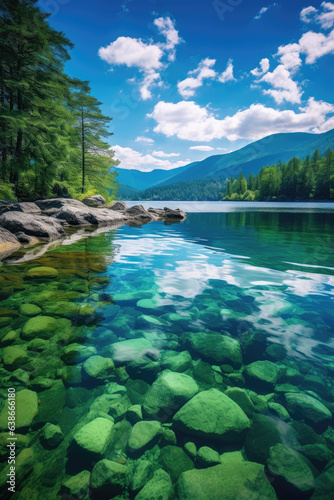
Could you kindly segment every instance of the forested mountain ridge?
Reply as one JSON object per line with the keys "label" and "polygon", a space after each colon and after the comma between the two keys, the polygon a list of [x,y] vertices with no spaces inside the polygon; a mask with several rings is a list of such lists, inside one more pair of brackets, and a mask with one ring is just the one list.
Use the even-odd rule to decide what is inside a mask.
{"label": "forested mountain ridge", "polygon": [[255,176],[264,165],[271,165],[280,161],[285,162],[290,160],[294,156],[305,159],[307,155],[312,155],[315,150],[319,149],[320,155],[326,154],[327,150],[334,147],[334,129],[322,134],[294,133],[274,134],[252,143],[236,151],[227,154],[211,156],[187,168],[181,173],[168,180],[168,184],[188,180],[207,178],[236,177],[242,172],[246,178],[252,172]]}
{"label": "forested mountain ridge", "polygon": [[167,183],[169,184],[174,176],[180,174],[195,164],[197,162],[181,167],[179,167],[171,170],[155,169],[149,172],[146,172],[133,169],[132,170],[128,169],[122,168],[122,164],[117,168],[118,176],[118,180],[122,185],[139,190],[144,190],[153,186]]}

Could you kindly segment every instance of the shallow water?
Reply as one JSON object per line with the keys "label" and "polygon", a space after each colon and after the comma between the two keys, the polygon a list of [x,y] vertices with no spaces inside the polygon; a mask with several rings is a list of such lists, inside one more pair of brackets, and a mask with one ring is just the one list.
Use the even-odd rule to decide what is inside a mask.
{"label": "shallow water", "polygon": [[[334,433],[329,412],[333,412],[334,331],[334,213],[331,207],[318,204],[269,211],[263,204],[257,207],[222,204],[205,208],[197,202],[183,207],[191,211],[184,223],[168,225],[158,221],[138,228],[126,226],[73,243],[54,248],[35,260],[20,263],[22,252],[12,255],[0,268],[0,339],[3,353],[1,397],[6,400],[8,387],[14,387],[18,395],[21,388],[37,393],[38,407],[34,407],[34,394],[28,393],[28,405],[33,417],[16,431],[20,434],[17,451],[32,450],[33,458],[23,456],[25,464],[18,473],[15,498],[59,498],[70,491],[61,485],[83,470],[91,471],[101,457],[127,465],[127,481],[106,488],[93,486],[89,498],[135,497],[138,490],[133,491],[133,470],[143,458],[166,470],[174,482],[186,467],[206,470],[220,462],[189,455],[187,443],[192,442],[199,448],[207,446],[229,461],[235,460],[236,475],[242,459],[228,453],[242,451],[243,459],[267,466],[267,474],[276,492],[254,498],[296,498],[297,485],[284,486],[270,475],[270,447],[262,453],[264,428],[269,430],[267,441],[273,444],[282,443],[310,460],[304,472],[306,482],[319,476],[304,494],[307,498],[323,484],[324,468],[334,458]],[[192,378],[200,390],[239,388],[251,399],[250,422],[253,441],[247,437],[247,428],[239,438],[186,430],[172,418],[193,395],[169,396],[154,413],[148,410],[145,398],[160,372],[168,367]],[[105,451],[93,457],[73,445],[73,437],[80,427],[97,418],[114,420],[113,435]],[[144,420],[162,421],[165,431],[136,453],[128,444],[134,417],[128,406],[144,404]],[[297,409],[284,395],[298,392],[320,402],[322,411]],[[99,376],[87,374],[87,360],[96,355],[114,360],[116,368],[111,367]],[[234,339],[242,353],[242,364],[232,356],[219,357],[221,335]],[[60,426],[64,439],[52,449],[40,433],[46,422]],[[265,360],[279,368],[279,374],[254,374],[248,365]],[[168,363],[168,351],[191,353],[181,368]],[[0,416],[2,463],[7,463],[3,418],[4,408]],[[250,493],[244,483],[235,479],[238,492],[225,498],[242,498]],[[117,342],[144,338],[144,343],[129,347],[117,349]],[[170,498],[185,498],[194,494],[182,489],[180,483]],[[33,270],[42,266],[57,270],[47,276],[36,276]],[[41,327],[29,318],[54,318]],[[8,349],[12,346],[22,349],[16,360]],[[72,354],[67,347],[74,343],[86,346],[85,352],[76,346]],[[333,498],[332,482],[322,498]],[[73,498],[87,498],[87,486],[84,493],[71,493]],[[40,309],[22,308],[22,304],[33,304]]]}

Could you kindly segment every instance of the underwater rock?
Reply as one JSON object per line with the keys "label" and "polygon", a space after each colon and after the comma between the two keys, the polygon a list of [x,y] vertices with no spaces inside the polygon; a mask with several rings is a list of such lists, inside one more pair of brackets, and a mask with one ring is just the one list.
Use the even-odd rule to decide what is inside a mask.
{"label": "underwater rock", "polygon": [[[26,428],[30,427],[34,419],[38,413],[38,400],[37,393],[28,389],[24,389],[16,393],[15,400],[15,425],[16,429]],[[8,401],[6,401],[4,406],[0,414],[0,430],[4,430],[8,429]]]}
{"label": "underwater rock", "polygon": [[88,491],[90,482],[90,478],[91,474],[88,470],[84,470],[77,474],[78,475],[73,476],[68,479],[64,480],[62,484],[62,492],[72,498],[72,497],[81,500],[88,500]]}
{"label": "underwater rock", "polygon": [[64,408],[66,397],[66,390],[62,381],[63,380],[56,380],[50,389],[42,391],[39,395],[40,404],[39,405],[39,411],[37,416],[35,419],[34,424],[44,424],[49,423],[58,424]]}
{"label": "underwater rock", "polygon": [[37,392],[38,392],[51,388],[55,382],[55,380],[40,376],[38,376],[29,381],[28,386],[28,388]]}
{"label": "underwater rock", "polygon": [[221,462],[220,457],[218,452],[207,446],[203,446],[197,451],[196,464],[202,467],[208,467],[220,464]]}
{"label": "underwater rock", "polygon": [[300,452],[321,472],[325,467],[333,458],[333,454],[326,445],[317,443],[305,445],[301,447]]}
{"label": "underwater rock", "polygon": [[92,196],[86,197],[81,202],[90,207],[100,207],[105,205],[106,203],[106,201],[104,197],[100,195],[96,195]]}
{"label": "underwater rock", "polygon": [[55,318],[47,316],[36,316],[31,318],[24,324],[21,335],[22,339],[26,340],[30,340],[35,337],[38,337],[42,339],[49,339],[53,335],[56,330],[58,326],[57,320]]}
{"label": "underwater rock", "polygon": [[139,491],[148,481],[152,477],[153,466],[151,462],[147,460],[139,460],[135,465],[129,486],[132,491],[135,492]]}
{"label": "underwater rock", "polygon": [[28,360],[28,358],[26,350],[19,347],[13,346],[9,346],[4,348],[2,354],[3,362],[6,368],[11,371],[26,364]]}
{"label": "underwater rock", "polygon": [[193,461],[191,460],[183,450],[183,449],[177,446],[168,445],[163,447],[160,453],[159,462],[164,470],[169,474],[173,483],[177,482],[178,479],[182,472],[193,469],[194,467]]}
{"label": "underwater rock", "polygon": [[216,389],[209,389],[211,390],[201,392],[195,396],[189,401],[174,415],[173,420],[176,427],[186,434],[217,440],[219,442],[237,442],[241,441],[250,425],[249,419],[240,407],[226,395]]}
{"label": "underwater rock", "polygon": [[115,367],[112,359],[103,357],[98,355],[93,355],[86,360],[83,365],[82,369],[85,376],[92,379],[101,380],[107,379],[115,376]]}
{"label": "underwater rock", "polygon": [[192,366],[192,359],[190,354],[188,351],[184,351],[180,352],[166,350],[168,351],[163,352],[161,366],[164,369],[169,369],[175,372],[183,372]]}
{"label": "underwater rock", "polygon": [[182,473],[177,484],[177,498],[180,500],[190,500],[219,499],[224,498],[224,500],[248,499],[257,500],[277,500],[275,492],[264,473],[263,466],[258,463],[246,462],[240,462],[237,466],[233,463],[214,466],[204,469],[196,469]]}
{"label": "underwater rock", "polygon": [[332,418],[332,414],[326,407],[326,406],[316,399],[306,394],[302,393],[286,393],[285,397],[287,408],[290,414],[294,419],[299,420],[304,419],[309,425],[313,426],[317,426],[317,424],[321,424],[325,426],[329,423]]}
{"label": "underwater rock", "polygon": [[300,498],[302,497],[309,498],[314,488],[314,478],[310,469],[301,455],[295,451],[282,444],[277,444],[270,449],[269,456],[266,465],[266,469],[268,477],[276,491],[282,496],[283,494],[287,498]]}
{"label": "underwater rock", "polygon": [[77,343],[73,343],[65,347],[64,352],[61,356],[61,359],[67,364],[74,364],[79,363],[85,360],[91,356],[93,357],[97,352],[95,347],[82,345]]}
{"label": "underwater rock", "polygon": [[[35,461],[34,452],[32,448],[26,448],[19,453],[16,457],[15,464],[15,480],[17,486],[25,479],[29,476],[33,469]],[[10,469],[9,463],[0,473],[0,492],[6,484],[8,486],[7,482]],[[7,499],[7,496],[2,497]],[[7,493],[7,487],[6,490]]]}
{"label": "underwater rock", "polygon": [[265,353],[271,360],[276,361],[281,361],[286,357],[287,351],[285,347],[281,344],[277,344],[275,343],[270,345],[266,348]]}
{"label": "underwater rock", "polygon": [[218,365],[223,364],[229,364],[236,368],[240,367],[242,360],[242,355],[240,345],[238,341],[225,335],[200,333],[196,332],[197,333],[186,333],[181,336],[182,341],[189,350],[193,350],[205,359]]}
{"label": "underwater rock", "polygon": [[269,410],[279,417],[280,419],[284,421],[288,421],[292,419],[291,418],[288,412],[285,408],[285,407],[278,403],[273,402],[269,402],[268,405]]}
{"label": "underwater rock", "polygon": [[41,441],[45,448],[49,449],[53,449],[57,447],[63,440],[64,436],[61,429],[59,425],[55,425],[50,423],[47,423],[43,428],[41,432]]}
{"label": "underwater rock", "polygon": [[82,453],[85,458],[90,459],[102,459],[112,440],[114,424],[113,422],[105,418],[98,417],[85,425],[74,434],[73,441],[81,454]]}
{"label": "underwater rock", "polygon": [[222,464],[226,464],[228,465],[234,463],[237,467],[240,462],[244,462],[245,460],[242,451],[236,451],[232,452],[225,452],[221,455],[220,456],[220,460]]}
{"label": "underwater rock", "polygon": [[126,395],[123,396],[117,399],[111,404],[109,409],[108,414],[112,416],[116,422],[123,419],[123,418],[127,412],[128,408],[132,405],[129,399]]}
{"label": "underwater rock", "polygon": [[244,443],[244,447],[248,460],[260,463],[265,464],[269,454],[270,448],[276,444],[283,441],[291,443],[297,443],[296,435],[292,428],[287,424],[276,419],[262,414],[254,414],[251,426]]}
{"label": "underwater rock", "polygon": [[15,342],[15,340],[17,340],[19,336],[19,332],[12,330],[11,330],[2,338],[0,342],[0,346],[3,347],[7,346]]}
{"label": "underwater rock", "polygon": [[39,315],[42,311],[42,309],[36,305],[27,303],[20,305],[20,313],[25,316],[32,317]]}
{"label": "underwater rock", "polygon": [[132,379],[137,379],[139,378],[144,380],[149,383],[151,383],[156,379],[157,375],[160,370],[160,363],[152,361],[151,359],[146,356],[141,357],[135,360],[131,361],[127,367],[127,371],[129,375]]}
{"label": "underwater rock", "polygon": [[39,277],[46,278],[56,278],[59,274],[57,270],[53,268],[44,266],[39,266],[41,267],[30,268],[26,275],[27,278],[41,278]]}
{"label": "underwater rock", "polygon": [[244,375],[250,384],[266,389],[272,389],[277,382],[281,373],[281,368],[274,363],[270,361],[264,360],[266,361],[256,361],[250,364],[245,367]]}
{"label": "underwater rock", "polygon": [[9,231],[3,228],[0,223],[0,259],[4,258],[5,257],[21,247],[21,245],[16,236],[15,236]]}
{"label": "underwater rock", "polygon": [[238,404],[248,417],[251,418],[255,410],[254,405],[251,400],[247,393],[247,392],[240,388],[235,387],[233,388],[228,388],[225,392],[225,394]]}
{"label": "underwater rock", "polygon": [[136,496],[134,500],[146,500],[150,499],[155,500],[169,500],[171,496],[173,487],[171,480],[168,474],[163,469],[158,469],[153,475],[152,479],[150,479]]}
{"label": "underwater rock", "polygon": [[145,339],[141,338],[137,338],[114,343],[108,347],[113,361],[117,364],[123,364],[131,362],[139,357],[144,356],[146,351],[153,348],[151,342]]}
{"label": "underwater rock", "polygon": [[143,420],[142,411],[141,405],[131,405],[127,410],[126,417],[129,422],[134,425],[136,423],[142,420]]}
{"label": "underwater rock", "polygon": [[139,452],[143,452],[147,449],[153,447],[156,443],[161,435],[162,431],[162,427],[160,422],[156,421],[142,421],[136,423],[133,427],[128,441],[128,445],[130,452],[135,453]]}
{"label": "underwater rock", "polygon": [[317,477],[315,481],[315,489],[313,494],[310,500],[328,500],[332,499],[333,495],[334,487],[334,464],[332,461],[321,475]]}
{"label": "underwater rock", "polygon": [[98,498],[104,498],[108,499],[122,493],[125,489],[127,481],[127,473],[128,469],[125,465],[106,459],[102,459],[94,467],[91,474],[90,485],[94,495],[98,496]]}
{"label": "underwater rock", "polygon": [[178,409],[194,396],[198,391],[198,385],[191,377],[185,374],[164,370],[159,376],[157,380],[153,383],[146,395],[143,406],[143,409],[146,414],[151,416],[154,415],[159,417],[164,416],[166,411],[168,415]]}

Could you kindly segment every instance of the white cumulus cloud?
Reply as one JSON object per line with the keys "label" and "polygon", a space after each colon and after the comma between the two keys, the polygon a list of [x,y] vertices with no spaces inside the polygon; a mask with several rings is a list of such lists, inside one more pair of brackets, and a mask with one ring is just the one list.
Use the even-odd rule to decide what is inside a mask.
{"label": "white cumulus cloud", "polygon": [[213,68],[216,63],[215,59],[206,58],[201,61],[196,69],[188,72],[188,77],[178,83],[177,87],[180,94],[184,99],[194,96],[196,89],[202,86],[205,80],[216,80],[222,83],[225,83],[229,81],[236,80],[233,75],[233,63],[231,59],[228,62],[226,70],[220,75]]}
{"label": "white cumulus cloud", "polygon": [[[145,100],[152,98],[151,90],[152,86],[161,83],[160,71],[166,67],[166,63],[162,61],[166,54],[171,62],[175,59],[175,46],[181,42],[178,33],[169,17],[165,18],[161,18],[155,19],[154,23],[160,33],[166,37],[166,43],[161,43],[145,42],[141,39],[122,36],[118,38],[107,46],[99,49],[98,53],[101,59],[107,62],[111,67],[124,65],[129,68],[136,68],[141,72],[143,76],[140,82],[140,94],[142,99]],[[136,81],[132,78],[131,81]]]}
{"label": "white cumulus cloud", "polygon": [[260,62],[259,67],[252,70],[251,69],[251,74],[254,76],[260,76],[264,74],[269,70],[270,66],[269,59],[267,58],[263,58]]}
{"label": "white cumulus cloud", "polygon": [[188,148],[191,150],[195,150],[207,152],[214,150],[215,148],[212,147],[207,145],[200,145],[196,146],[192,146]]}
{"label": "white cumulus cloud", "polygon": [[331,28],[334,24],[334,4],[330,2],[323,1],[320,6],[320,10],[312,6],[307,7],[302,10],[300,14],[301,21],[307,24],[314,22],[320,24],[323,29],[327,29]]}
{"label": "white cumulus cloud", "polygon": [[139,136],[135,139],[135,143],[136,142],[148,143],[151,144],[155,142],[152,138],[144,137],[146,136]]}
{"label": "white cumulus cloud", "polygon": [[279,65],[273,72],[268,72],[257,81],[261,82],[265,82],[271,85],[274,89],[264,90],[264,93],[272,96],[278,104],[280,104],[285,101],[293,104],[297,104],[301,102],[301,98],[302,92],[300,88],[296,82],[292,80],[290,73],[283,65]]}
{"label": "white cumulus cloud", "polygon": [[117,145],[112,147],[112,149],[115,153],[115,157],[121,162],[120,167],[124,169],[134,169],[139,170],[144,172],[148,172],[157,169],[168,170],[183,166],[188,164],[191,160],[172,162],[168,160],[164,160],[157,158],[150,154],[143,154],[131,148],[127,147],[122,147]]}
{"label": "white cumulus cloud", "polygon": [[161,101],[154,108],[153,112],[147,116],[155,120],[157,124],[154,130],[168,137],[175,136],[182,140],[208,142],[214,139],[226,138],[232,141],[239,139],[256,140],[275,133],[284,132],[323,132],[330,129],[333,122],[329,115],[334,114],[334,105],[321,101],[316,101],[311,97],[305,106],[299,108],[298,112],[291,110],[279,110],[259,104],[253,104],[248,108],[237,112],[232,116],[228,116],[222,119],[216,118],[213,113],[192,101],[182,101],[176,104]]}
{"label": "white cumulus cloud", "polygon": [[172,157],[176,157],[180,156],[180,153],[167,153],[163,151],[153,151],[152,154],[153,156],[165,158]]}

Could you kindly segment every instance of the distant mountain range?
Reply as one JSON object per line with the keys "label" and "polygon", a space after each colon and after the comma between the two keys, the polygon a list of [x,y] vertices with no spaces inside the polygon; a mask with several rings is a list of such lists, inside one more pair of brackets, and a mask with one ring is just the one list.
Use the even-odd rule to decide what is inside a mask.
{"label": "distant mountain range", "polygon": [[317,147],[323,156],[329,148],[334,149],[334,129],[322,134],[296,133],[274,134],[246,146],[236,151],[225,154],[211,156],[202,161],[171,170],[161,170],[157,169],[150,172],[143,172],[136,170],[117,169],[119,173],[118,179],[121,184],[136,190],[144,190],[153,186],[157,187],[181,182],[202,179],[213,179],[228,178],[232,176],[237,177],[241,172],[247,177],[250,173],[257,174],[263,166],[272,165],[280,160],[284,162],[290,160],[294,155],[304,160],[307,155],[311,155]]}

